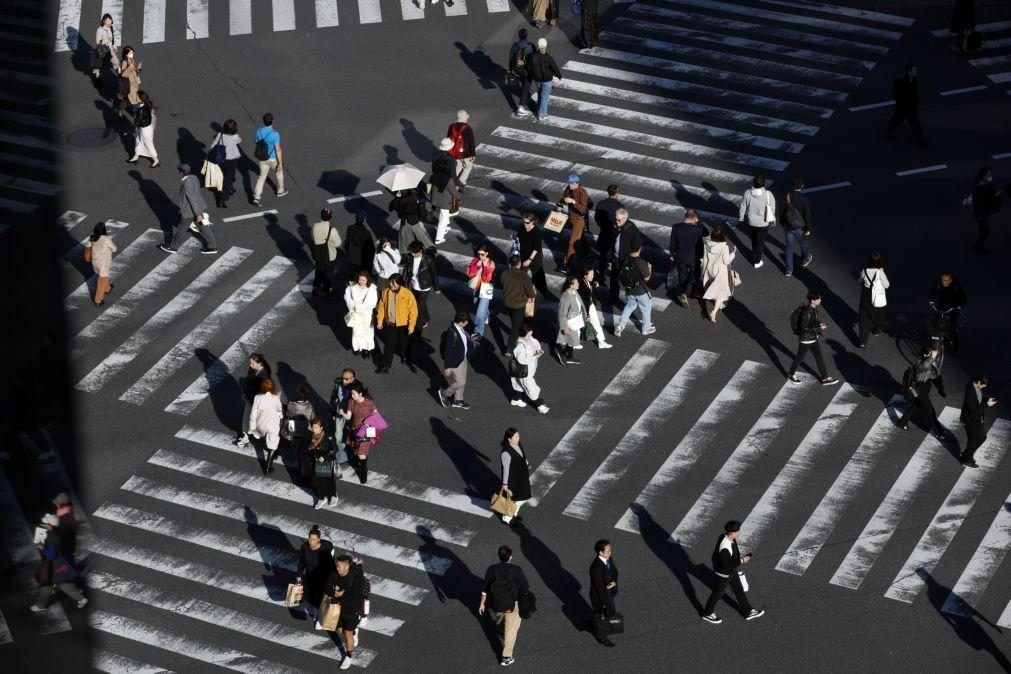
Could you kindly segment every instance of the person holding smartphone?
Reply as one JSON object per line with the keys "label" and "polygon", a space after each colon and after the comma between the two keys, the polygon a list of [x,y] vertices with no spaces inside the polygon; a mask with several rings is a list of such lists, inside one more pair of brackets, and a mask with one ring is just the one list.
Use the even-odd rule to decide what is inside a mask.
{"label": "person holding smartphone", "polygon": [[964,399],[960,415],[967,435],[967,443],[959,458],[962,464],[971,468],[977,468],[978,464],[974,460],[974,453],[985,441],[987,437],[984,421],[986,407],[994,407],[998,402],[995,397],[985,396],[984,392],[988,386],[988,376],[984,374],[978,374],[966,386]]}
{"label": "person holding smartphone", "polygon": [[751,606],[741,579],[739,568],[750,562],[752,556],[750,552],[742,557],[737,541],[740,535],[740,521],[730,520],[724,525],[724,534],[718,538],[712,557],[712,562],[716,580],[711,594],[705,606],[702,617],[706,622],[719,625],[722,621],[715,612],[715,607],[728,585],[733,589],[736,600],[742,611],[746,620],[752,620],[764,616],[764,609],[756,609]]}

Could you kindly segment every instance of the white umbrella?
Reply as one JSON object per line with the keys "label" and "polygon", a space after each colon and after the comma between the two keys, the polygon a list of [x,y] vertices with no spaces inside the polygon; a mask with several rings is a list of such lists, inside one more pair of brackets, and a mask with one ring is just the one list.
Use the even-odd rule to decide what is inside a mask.
{"label": "white umbrella", "polygon": [[424,177],[424,172],[409,164],[405,163],[385,167],[376,182],[393,192],[411,189],[414,189]]}

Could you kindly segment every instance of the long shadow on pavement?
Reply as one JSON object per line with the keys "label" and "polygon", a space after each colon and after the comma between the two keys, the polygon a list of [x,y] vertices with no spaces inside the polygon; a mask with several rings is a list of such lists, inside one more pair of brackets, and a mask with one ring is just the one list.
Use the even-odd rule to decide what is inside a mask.
{"label": "long shadow on pavement", "polygon": [[930,573],[923,569],[915,571],[927,585],[927,596],[930,603],[944,620],[954,631],[956,636],[975,650],[982,650],[991,654],[1003,671],[1011,671],[1011,662],[994,640],[978,622],[976,618],[1000,633],[999,628],[974,609],[970,609],[970,615],[964,617],[945,613],[942,609],[952,589],[941,585]]}
{"label": "long shadow on pavement", "polygon": [[521,552],[546,585],[562,604],[562,612],[578,631],[588,631],[592,609],[581,593],[582,585],[570,572],[563,567],[558,555],[523,524],[514,528],[514,532],[519,536]]}

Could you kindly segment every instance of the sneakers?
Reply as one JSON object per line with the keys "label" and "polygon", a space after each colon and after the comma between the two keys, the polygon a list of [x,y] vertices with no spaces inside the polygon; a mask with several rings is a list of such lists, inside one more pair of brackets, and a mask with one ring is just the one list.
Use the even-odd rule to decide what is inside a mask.
{"label": "sneakers", "polygon": [[344,670],[349,669],[352,665],[352,657],[350,654],[346,654],[342,660],[340,664],[339,669]]}
{"label": "sneakers", "polygon": [[683,308],[688,308],[690,304],[689,299],[685,293],[681,293],[678,298],[679,302]]}
{"label": "sneakers", "polygon": [[262,205],[261,204],[261,197],[256,197],[254,196],[251,201],[253,205],[258,206]]}
{"label": "sneakers", "polygon": [[647,336],[655,333],[656,331],[656,327],[652,325],[650,327],[643,330],[642,333],[643,336]]}
{"label": "sneakers", "polygon": [[453,408],[465,409],[470,409],[471,405],[465,401],[461,400],[455,400],[452,404]]}
{"label": "sneakers", "polygon": [[578,344],[572,347],[572,348],[576,350],[580,350],[584,348],[582,344]]}
{"label": "sneakers", "polygon": [[440,404],[445,408],[450,406],[450,402],[445,395],[443,389],[437,389],[437,393]]}
{"label": "sneakers", "polygon": [[812,262],[813,258],[813,254],[808,254],[804,259],[801,264],[802,267],[807,267]]}
{"label": "sneakers", "polygon": [[749,613],[745,617],[746,620],[751,620],[756,619],[764,615],[765,612],[764,609],[751,609]]}
{"label": "sneakers", "polygon": [[712,624],[718,624],[722,623],[722,619],[718,617],[714,612],[710,614],[702,616],[702,619]]}
{"label": "sneakers", "polygon": [[526,407],[527,403],[522,400],[516,399],[515,399],[511,401],[511,405],[519,407]]}
{"label": "sneakers", "polygon": [[324,499],[320,499],[315,502],[313,507],[315,510],[319,510],[323,508],[325,505],[325,501]]}
{"label": "sneakers", "polygon": [[237,438],[234,443],[235,444],[240,447],[245,447],[249,445],[249,440],[247,435],[243,434]]}
{"label": "sneakers", "polygon": [[577,365],[581,364],[581,360],[580,360],[574,356],[566,356],[564,360],[564,365]]}
{"label": "sneakers", "polygon": [[79,601],[78,601],[76,605],[78,609],[82,609],[88,604],[89,600],[87,598],[83,598]]}
{"label": "sneakers", "polygon": [[321,624],[317,619],[314,624],[314,629],[317,630],[321,631],[323,628]]}
{"label": "sneakers", "polygon": [[528,119],[532,114],[528,112],[522,112],[518,111],[513,113],[512,118],[519,120],[523,120]]}
{"label": "sneakers", "polygon": [[605,342],[598,342],[598,345],[597,343],[599,349],[608,349],[613,348],[613,345],[609,343]]}
{"label": "sneakers", "polygon": [[833,377],[826,377],[820,380],[821,386],[832,386],[838,384],[839,380]]}
{"label": "sneakers", "polygon": [[755,269],[759,269],[760,268],[764,265],[764,261],[763,260],[759,260],[753,265]]}
{"label": "sneakers", "polygon": [[792,271],[785,271],[784,275],[786,276],[784,277],[792,277],[793,273]]}
{"label": "sneakers", "polygon": [[972,459],[960,458],[960,463],[965,466],[971,468],[978,468],[978,464]]}
{"label": "sneakers", "polygon": [[278,192],[277,192],[276,196],[280,198],[285,196],[289,194],[289,190],[282,190]]}
{"label": "sneakers", "polygon": [[214,255],[218,254],[218,250],[215,248],[209,248],[207,249],[203,249],[201,250],[201,254],[210,255]]}
{"label": "sneakers", "polygon": [[563,366],[567,364],[567,359],[563,354],[560,349],[556,348],[554,351],[555,359]]}
{"label": "sneakers", "polygon": [[615,327],[614,332],[615,333],[613,333],[616,338],[620,338],[622,335],[623,329],[619,327]]}
{"label": "sneakers", "polygon": [[542,404],[536,408],[538,412],[545,415],[549,412],[550,408],[547,406]]}
{"label": "sneakers", "polygon": [[800,383],[801,379],[795,374],[789,374],[787,377],[789,381],[796,383]]}
{"label": "sneakers", "polygon": [[170,254],[174,254],[177,253],[177,250],[172,248],[167,245],[163,244],[159,244],[158,248],[163,251]]}
{"label": "sneakers", "polygon": [[504,667],[512,665],[516,660],[512,657],[502,657],[500,660],[500,665]]}

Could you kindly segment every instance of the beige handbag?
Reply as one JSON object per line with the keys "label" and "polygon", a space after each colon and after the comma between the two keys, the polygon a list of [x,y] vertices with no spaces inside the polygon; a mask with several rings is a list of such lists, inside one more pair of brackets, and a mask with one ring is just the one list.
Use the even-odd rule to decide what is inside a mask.
{"label": "beige handbag", "polygon": [[492,495],[490,501],[492,511],[504,516],[513,517],[519,511],[515,501],[513,501],[510,494],[506,489],[502,489],[501,491]]}

